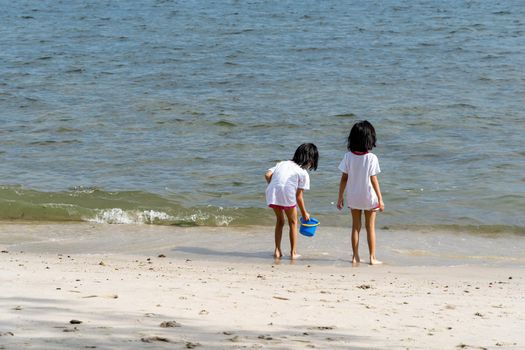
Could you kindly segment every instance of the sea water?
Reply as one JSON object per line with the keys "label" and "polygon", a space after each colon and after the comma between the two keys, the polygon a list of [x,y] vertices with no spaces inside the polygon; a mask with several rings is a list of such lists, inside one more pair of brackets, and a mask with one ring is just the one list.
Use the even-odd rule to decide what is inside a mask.
{"label": "sea water", "polygon": [[378,217],[379,227],[439,228],[497,233],[525,233],[525,146],[525,8],[522,1],[271,1],[54,1],[0,1],[0,219],[192,225],[273,225],[272,214],[265,206],[263,173],[279,160],[290,159],[299,143],[314,142],[320,150],[319,169],[311,174],[311,190],[304,195],[309,212],[327,225],[348,226],[349,215],[335,209],[340,175],[338,165],[346,150],[346,139],[353,123],[364,118],[372,122],[378,135],[376,152],[382,171],[379,178],[387,210]]}

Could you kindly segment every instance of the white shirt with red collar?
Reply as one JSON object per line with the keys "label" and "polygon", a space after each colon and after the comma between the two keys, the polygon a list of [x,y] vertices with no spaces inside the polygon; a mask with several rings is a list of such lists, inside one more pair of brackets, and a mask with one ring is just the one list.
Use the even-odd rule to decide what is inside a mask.
{"label": "white shirt with red collar", "polygon": [[380,173],[380,169],[378,159],[375,154],[368,152],[347,152],[339,165],[339,169],[344,173],[348,174],[348,179],[345,190],[347,207],[354,209],[371,210],[379,206],[378,198],[372,186],[370,177]]}

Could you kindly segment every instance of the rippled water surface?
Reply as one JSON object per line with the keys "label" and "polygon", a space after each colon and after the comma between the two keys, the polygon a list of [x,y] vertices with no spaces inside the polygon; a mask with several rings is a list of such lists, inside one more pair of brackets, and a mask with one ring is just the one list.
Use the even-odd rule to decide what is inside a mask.
{"label": "rippled water surface", "polygon": [[265,209],[263,172],[277,161],[290,158],[301,142],[316,142],[321,154],[319,171],[311,173],[312,189],[306,195],[308,209],[326,223],[348,225],[348,217],[337,212],[335,205],[340,174],[336,167],[344,154],[346,137],[354,121],[367,118],[375,125],[378,136],[377,154],[383,171],[380,180],[388,210],[379,219],[383,225],[448,225],[463,227],[487,227],[524,232],[525,186],[525,72],[525,8],[522,1],[489,2],[485,1],[244,1],[141,1],[23,1],[9,2],[0,0],[0,155],[0,219],[77,220],[217,225],[232,224],[272,224],[271,213]]}

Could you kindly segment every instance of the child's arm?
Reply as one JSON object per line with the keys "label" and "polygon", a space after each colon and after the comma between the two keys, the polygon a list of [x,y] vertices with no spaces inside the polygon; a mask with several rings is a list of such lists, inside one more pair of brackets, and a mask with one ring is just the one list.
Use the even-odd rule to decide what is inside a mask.
{"label": "child's arm", "polygon": [[344,206],[344,193],[348,179],[348,174],[343,172],[341,176],[341,178],[339,188],[339,193],[338,198],[337,207],[340,211]]}
{"label": "child's arm", "polygon": [[376,194],[378,198],[379,204],[379,209],[382,213],[384,210],[384,202],[383,202],[379,184],[379,183],[376,175],[370,177],[371,183]]}
{"label": "child's arm", "polygon": [[268,184],[269,182],[270,184],[272,177],[273,173],[271,171],[267,171],[265,174],[265,178]]}
{"label": "child's arm", "polygon": [[300,210],[303,218],[307,221],[311,220],[310,219],[310,216],[308,212],[306,210],[304,203],[303,194],[304,190],[302,189],[297,189],[296,196],[297,203]]}

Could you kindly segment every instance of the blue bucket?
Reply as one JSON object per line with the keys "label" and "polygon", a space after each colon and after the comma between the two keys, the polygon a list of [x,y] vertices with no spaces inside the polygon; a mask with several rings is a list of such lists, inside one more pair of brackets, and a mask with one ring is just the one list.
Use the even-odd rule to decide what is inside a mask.
{"label": "blue bucket", "polygon": [[305,221],[301,216],[300,221],[301,223],[299,232],[303,235],[306,236],[311,237],[315,235],[315,233],[316,229],[320,222],[316,219],[312,218],[311,217],[309,221]]}

